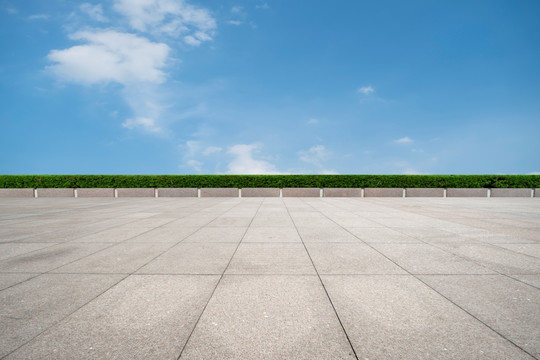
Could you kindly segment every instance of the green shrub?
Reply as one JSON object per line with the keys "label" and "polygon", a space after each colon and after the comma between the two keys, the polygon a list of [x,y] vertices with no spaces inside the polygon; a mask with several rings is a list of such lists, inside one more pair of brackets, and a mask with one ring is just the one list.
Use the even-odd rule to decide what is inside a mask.
{"label": "green shrub", "polygon": [[194,187],[198,188],[221,187],[236,187],[240,188],[255,187],[274,187],[278,188],[293,187],[346,188],[388,187],[430,188],[540,188],[540,175],[0,175],[0,188],[135,188],[158,187]]}

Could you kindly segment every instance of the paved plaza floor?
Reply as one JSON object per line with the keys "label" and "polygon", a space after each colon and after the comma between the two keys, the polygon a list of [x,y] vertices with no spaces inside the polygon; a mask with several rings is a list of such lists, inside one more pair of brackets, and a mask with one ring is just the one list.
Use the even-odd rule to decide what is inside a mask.
{"label": "paved plaza floor", "polygon": [[7,199],[0,199],[0,358],[11,359],[528,359],[540,358],[540,198],[491,198],[487,199],[443,198],[243,198]]}

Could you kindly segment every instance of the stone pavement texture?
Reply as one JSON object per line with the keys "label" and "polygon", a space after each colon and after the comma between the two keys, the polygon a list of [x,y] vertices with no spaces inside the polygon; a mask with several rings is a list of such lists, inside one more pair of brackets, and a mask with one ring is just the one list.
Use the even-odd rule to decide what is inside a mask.
{"label": "stone pavement texture", "polygon": [[0,358],[17,359],[527,359],[540,358],[540,198],[210,198],[0,198]]}

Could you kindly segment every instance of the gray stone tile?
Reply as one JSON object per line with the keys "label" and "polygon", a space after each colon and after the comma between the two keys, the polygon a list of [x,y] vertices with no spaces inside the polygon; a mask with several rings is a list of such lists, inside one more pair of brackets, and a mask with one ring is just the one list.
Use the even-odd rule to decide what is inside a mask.
{"label": "gray stone tile", "polygon": [[362,189],[360,188],[324,188],[323,191],[323,197],[362,197]]}
{"label": "gray stone tile", "polygon": [[[0,358],[16,349],[88,302],[120,280],[123,276],[115,275],[101,275],[45,274],[0,292]],[[42,355],[33,358],[47,358]]]}
{"label": "gray stone tile", "polygon": [[535,258],[504,249],[500,247],[487,244],[472,244],[443,243],[436,245],[447,251],[453,253],[469,260],[474,261],[490,269],[506,274],[540,274],[540,259]]}
{"label": "gray stone tile", "polygon": [[0,260],[8,259],[9,258],[27,253],[54,245],[56,243],[0,243]]}
{"label": "gray stone tile", "polygon": [[200,191],[201,197],[235,197],[235,198],[239,197],[239,190],[236,188],[201,188]]}
{"label": "gray stone tile", "polygon": [[282,196],[285,197],[320,197],[320,189],[318,188],[283,188],[282,191]]}
{"label": "gray stone tile", "polygon": [[497,275],[471,276],[464,275],[456,276],[432,276],[425,275],[420,278],[455,303],[535,357],[540,357],[540,290],[521,283],[505,276]]}
{"label": "gray stone tile", "polygon": [[81,243],[115,243],[124,241],[133,238],[142,234],[152,229],[152,227],[140,227],[129,225],[122,225],[124,226],[117,227],[92,234],[75,239],[74,242]]}
{"label": "gray stone tile", "polygon": [[540,289],[540,275],[512,275],[511,277],[515,278],[525,283]]}
{"label": "gray stone tile", "polygon": [[491,197],[531,197],[532,193],[532,189],[512,188],[493,188],[495,189],[491,189]]}
{"label": "gray stone tile", "polygon": [[118,187],[117,192],[118,197],[135,197],[154,198],[155,196],[155,189],[153,188],[119,188]]}
{"label": "gray stone tile", "polygon": [[540,243],[536,243],[532,244],[498,244],[496,245],[510,250],[519,253],[531,256],[538,258],[540,258]]}
{"label": "gray stone tile", "polygon": [[51,198],[60,197],[74,197],[74,189],[68,188],[38,188],[37,190],[36,188],[38,198],[44,198],[53,197]]}
{"label": "gray stone tile", "polygon": [[158,197],[198,197],[198,189],[196,188],[158,188]]}
{"label": "gray stone tile", "polygon": [[195,232],[191,235],[185,238],[184,242],[189,243],[189,242],[198,243],[239,243],[244,235],[246,231],[246,227],[204,227]]}
{"label": "gray stone tile", "polygon": [[354,275],[344,276],[322,275],[324,284],[357,354],[360,359],[375,359],[379,358],[390,359],[532,359],[532,358],[490,329],[411,276],[370,276]]}
{"label": "gray stone tile", "polygon": [[276,242],[285,242],[290,243],[301,242],[300,236],[298,234],[297,230],[293,226],[285,227],[257,227],[251,226],[248,230],[243,239],[243,243],[254,242],[263,242],[267,243]]}
{"label": "gray stone tile", "polygon": [[229,266],[226,271],[226,274],[310,274],[315,274],[315,270],[302,243],[242,243],[237,250]]}
{"label": "gray stone tile", "polygon": [[428,244],[375,244],[371,245],[403,268],[413,274],[493,274],[494,271],[439,249]]}
{"label": "gray stone tile", "polygon": [[18,198],[16,197],[30,198],[34,196],[34,190],[30,188],[22,188],[20,189],[0,189],[0,198],[9,197],[13,197]]}
{"label": "gray stone tile", "polygon": [[280,195],[280,189],[278,188],[244,188],[243,187],[241,196],[244,197],[279,197]]}
{"label": "gray stone tile", "polygon": [[307,243],[308,242],[326,242],[330,243],[349,242],[360,242],[360,240],[353,235],[342,228],[336,225],[332,226],[310,227],[298,226],[298,230],[303,241]]}
{"label": "gray stone tile", "polygon": [[224,217],[219,217],[209,223],[208,226],[213,227],[248,227],[252,219],[252,217],[238,217],[222,216]]}
{"label": "gray stone tile", "polygon": [[449,188],[448,187],[446,196],[449,197],[481,197],[486,198],[488,193],[488,189],[478,188]]}
{"label": "gray stone tile", "polygon": [[20,283],[38,275],[40,275],[37,273],[0,273],[0,291],[12,286]]}
{"label": "gray stone tile", "polygon": [[145,274],[222,274],[230,260],[238,244],[230,243],[180,243],[139,270],[138,273]]}
{"label": "gray stone tile", "polygon": [[306,243],[306,246],[318,272],[321,274],[406,274],[406,272],[367,245],[359,243]]}
{"label": "gray stone tile", "polygon": [[168,243],[172,244],[177,243],[184,240],[189,236],[199,230],[199,227],[169,226],[166,225],[161,227],[148,231],[127,240],[126,243]]}
{"label": "gray stone tile", "polygon": [[114,197],[114,189],[112,188],[78,188],[77,191],[77,197],[82,198],[91,198],[96,197],[100,198],[103,197],[107,197],[111,198]]}
{"label": "gray stone tile", "polygon": [[154,275],[152,276],[131,276],[70,316],[66,319],[14,353],[8,359],[48,358],[66,359],[176,359],[195,325],[218,280],[219,276],[180,276]]}
{"label": "gray stone tile", "polygon": [[399,197],[399,198],[403,197],[403,189],[401,188],[365,188],[364,191],[364,196],[367,197]]}
{"label": "gray stone tile", "polygon": [[363,241],[367,243],[417,243],[421,241],[417,239],[397,231],[387,228],[383,227],[375,228],[365,228],[347,227],[347,229]]}
{"label": "gray stone tile", "polygon": [[444,195],[444,189],[442,188],[407,188],[406,191],[406,197],[443,197]]}
{"label": "gray stone tile", "polygon": [[88,244],[66,243],[49,247],[0,261],[0,272],[32,272],[41,273],[46,272],[86,256],[96,252],[111,245],[108,244]]}
{"label": "gray stone tile", "polygon": [[150,244],[148,243],[122,243],[110,247],[71,263],[54,270],[55,273],[121,273],[128,274],[133,272],[170,248],[171,244],[161,243]]}
{"label": "gray stone tile", "polygon": [[270,276],[226,275],[223,279],[209,303],[183,353],[180,359],[351,359],[355,358],[351,348],[320,282],[316,276]]}

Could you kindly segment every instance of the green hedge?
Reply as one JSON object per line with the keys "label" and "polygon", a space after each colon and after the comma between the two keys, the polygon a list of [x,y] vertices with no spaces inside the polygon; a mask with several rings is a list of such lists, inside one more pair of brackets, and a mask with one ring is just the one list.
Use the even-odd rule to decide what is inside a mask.
{"label": "green hedge", "polygon": [[381,187],[416,188],[421,187],[434,188],[438,187],[445,188],[540,188],[540,175],[0,175],[0,188],[135,188],[158,187],[195,187],[199,188],[218,187],[236,187],[240,188],[257,187],[275,187],[279,188],[292,187],[349,188],[374,187]]}

